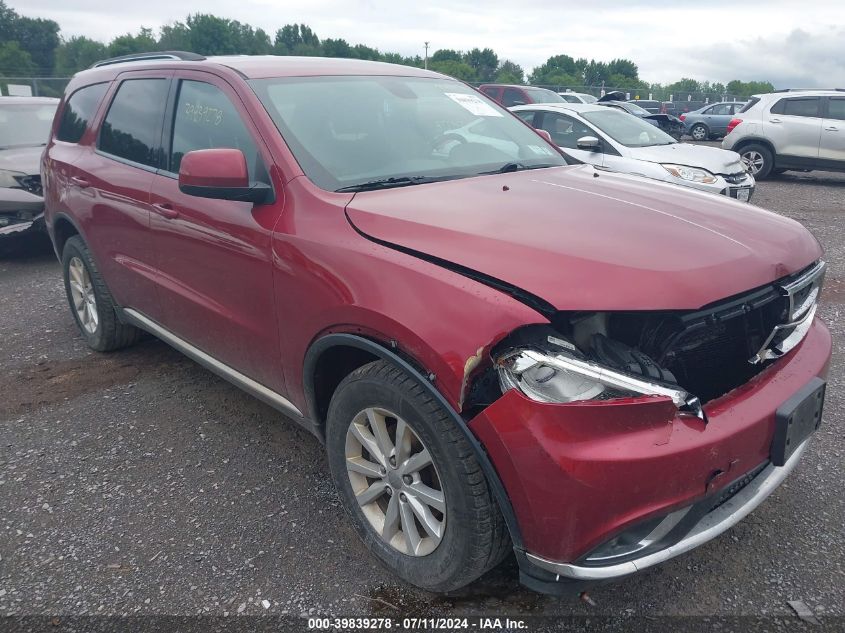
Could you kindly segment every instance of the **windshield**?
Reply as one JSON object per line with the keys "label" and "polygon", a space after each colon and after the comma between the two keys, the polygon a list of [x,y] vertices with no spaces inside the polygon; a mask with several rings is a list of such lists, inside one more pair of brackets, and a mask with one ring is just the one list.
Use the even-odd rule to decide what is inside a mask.
{"label": "windshield", "polygon": [[550,90],[540,88],[526,87],[522,89],[531,97],[533,103],[556,103],[565,102],[565,99],[560,95]]}
{"label": "windshield", "polygon": [[598,101],[597,97],[594,96],[589,94],[582,94],[581,96],[583,100],[584,103],[588,104],[592,104],[597,102]]}
{"label": "windshield", "polygon": [[646,110],[638,105],[633,103],[627,102],[623,106],[629,113],[634,114],[641,115],[645,114],[646,115],[651,114]]}
{"label": "windshield", "polygon": [[251,84],[305,173],[318,186],[329,191],[363,189],[368,185],[397,186],[472,176],[491,172],[565,165],[563,157],[520,120],[481,94],[457,81],[435,78],[383,76],[321,77],[295,77],[252,80]]}
{"label": "windshield", "polygon": [[0,147],[4,148],[22,146],[39,146],[47,143],[54,114],[56,110],[56,104],[1,104],[0,109]]}
{"label": "windshield", "polygon": [[672,144],[676,142],[673,138],[656,127],[645,121],[627,113],[609,108],[601,110],[582,112],[581,116],[616,141],[628,147],[642,147]]}

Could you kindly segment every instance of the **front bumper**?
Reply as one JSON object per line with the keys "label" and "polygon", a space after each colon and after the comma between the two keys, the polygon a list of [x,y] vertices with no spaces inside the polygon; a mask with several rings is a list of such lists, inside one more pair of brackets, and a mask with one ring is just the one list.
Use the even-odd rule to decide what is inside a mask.
{"label": "front bumper", "polygon": [[[672,402],[662,398],[641,398],[603,402],[543,404],[531,400],[512,389],[474,418],[469,425],[488,452],[511,501],[521,533],[523,550],[517,552],[526,584],[552,583],[563,578],[590,582],[620,577],[666,560],[712,539],[754,509],[784,478],[800,458],[803,448],[783,467],[768,466],[777,408],[814,378],[826,376],[831,350],[830,333],[817,319],[798,346],[747,383],[704,406],[708,424],[690,415],[679,415]],[[763,470],[743,489],[717,509],[702,514],[695,526],[688,526],[682,537],[656,550],[652,548],[640,558],[606,565],[582,564],[592,551],[636,526],[705,502],[762,466]]]}

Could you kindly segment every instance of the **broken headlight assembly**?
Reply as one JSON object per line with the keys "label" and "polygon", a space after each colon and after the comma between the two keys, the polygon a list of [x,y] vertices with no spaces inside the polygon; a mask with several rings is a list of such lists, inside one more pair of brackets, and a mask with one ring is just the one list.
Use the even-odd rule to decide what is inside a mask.
{"label": "broken headlight assembly", "polygon": [[662,164],[662,167],[668,171],[673,176],[686,181],[707,184],[715,183],[717,179],[715,175],[704,169],[672,164]]}
{"label": "broken headlight assembly", "polygon": [[700,400],[677,385],[651,378],[649,374],[664,374],[650,359],[627,348],[620,350],[620,343],[602,337],[598,338],[596,347],[608,358],[626,358],[633,361],[641,373],[637,374],[593,360],[580,352],[576,346],[568,341],[548,336],[548,346],[541,349],[530,347],[511,349],[501,354],[495,361],[501,390],[517,389],[533,400],[546,403],[564,403],[650,396],[669,397],[677,408],[704,419]]}

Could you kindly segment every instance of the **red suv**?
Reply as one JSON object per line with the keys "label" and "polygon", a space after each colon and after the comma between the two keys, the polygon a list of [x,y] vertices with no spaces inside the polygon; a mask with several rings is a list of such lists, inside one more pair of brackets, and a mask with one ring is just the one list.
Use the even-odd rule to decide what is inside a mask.
{"label": "red suv", "polygon": [[71,313],[88,345],[103,352],[130,345],[144,329],[273,406],[325,442],[328,461],[342,502],[368,549],[400,577],[428,590],[447,591],[466,585],[514,551],[526,586],[557,593],[625,575],[669,559],[720,534],[756,507],[796,465],[820,419],[832,338],[814,314],[825,268],[818,243],[799,223],[741,203],[647,180],[567,164],[556,149],[509,112],[461,82],[421,69],[354,60],[161,54],[102,63],[73,77],[57,114],[42,166],[49,231],[62,264]]}

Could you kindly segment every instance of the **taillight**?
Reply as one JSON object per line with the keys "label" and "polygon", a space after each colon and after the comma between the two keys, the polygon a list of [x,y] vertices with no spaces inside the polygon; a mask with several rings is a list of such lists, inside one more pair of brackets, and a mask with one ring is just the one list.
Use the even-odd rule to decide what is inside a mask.
{"label": "taillight", "polygon": [[680,114],[679,119],[682,121],[684,121],[686,116],[685,114]]}
{"label": "taillight", "polygon": [[729,123],[727,127],[727,130],[726,135],[731,133],[742,121],[742,119],[738,118],[733,118]]}

